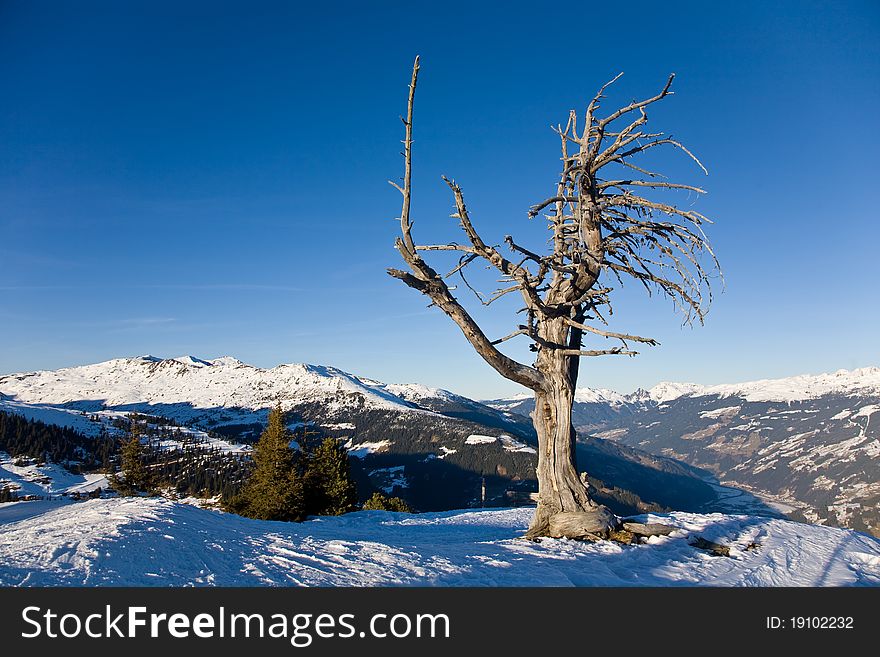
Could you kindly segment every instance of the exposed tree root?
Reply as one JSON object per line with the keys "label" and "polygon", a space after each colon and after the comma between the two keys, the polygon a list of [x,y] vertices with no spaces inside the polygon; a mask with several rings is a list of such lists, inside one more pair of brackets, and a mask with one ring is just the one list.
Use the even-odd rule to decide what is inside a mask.
{"label": "exposed tree root", "polygon": [[724,545],[707,540],[701,537],[696,537],[695,539],[689,542],[690,545],[699,549],[705,550],[716,556],[721,556],[730,557],[730,546]]}
{"label": "exposed tree root", "polygon": [[668,535],[679,528],[658,523],[641,523],[630,521],[622,521],[603,506],[599,506],[594,510],[579,512],[563,512],[550,515],[541,524],[545,529],[544,533],[534,532],[535,522],[524,537],[528,540],[536,541],[543,537],[556,538],[566,538],[589,541],[609,540],[628,545],[640,544],[650,537]]}
{"label": "exposed tree root", "polygon": [[656,536],[664,536],[669,534],[679,528],[673,526],[656,523],[640,523],[629,521],[625,521],[621,524],[623,529],[637,535],[645,537]]}

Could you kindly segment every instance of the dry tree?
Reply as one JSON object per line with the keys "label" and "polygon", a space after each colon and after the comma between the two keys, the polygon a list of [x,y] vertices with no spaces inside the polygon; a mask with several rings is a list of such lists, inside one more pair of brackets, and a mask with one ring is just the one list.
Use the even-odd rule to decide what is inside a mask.
{"label": "dry tree", "polygon": [[[565,125],[553,128],[561,140],[561,170],[552,195],[528,209],[529,219],[545,215],[550,235],[545,252],[534,251],[505,235],[504,247],[486,242],[473,225],[460,185],[443,176],[455,200],[455,214],[468,242],[424,245],[414,242],[410,214],[412,186],[413,107],[419,68],[419,57],[414,62],[406,112],[404,150],[405,167],[402,185],[392,182],[403,197],[397,248],[409,270],[389,269],[388,273],[424,295],[455,322],[479,355],[501,375],[534,391],[535,407],[532,417],[538,438],[538,507],[526,537],[604,538],[619,527],[619,519],[590,497],[585,476],[578,476],[575,457],[576,434],[570,419],[581,357],[636,355],[632,345],[657,345],[652,338],[608,330],[612,285],[633,278],[650,293],[659,292],[683,311],[685,324],[703,320],[711,298],[710,280],[719,267],[702,228],[709,220],[698,212],[654,199],[657,191],[681,190],[702,194],[700,187],[672,182],[660,174],[642,167],[641,153],[666,146],[684,153],[706,174],[704,166],[682,143],[663,133],[646,130],[648,107],[671,94],[672,74],[658,94],[600,117],[600,105],[608,86],[620,78],[620,74],[602,87],[589,104],[583,119],[572,109]],[[509,335],[491,340],[453,294],[446,280],[478,261],[499,271],[502,285],[484,304],[514,293],[521,296],[523,321]],[[527,339],[537,358],[530,366],[503,354],[497,345],[517,337]],[[429,251],[455,252],[459,259],[456,267],[442,275],[422,258]],[[588,335],[614,341],[614,346],[596,349],[584,346]]]}

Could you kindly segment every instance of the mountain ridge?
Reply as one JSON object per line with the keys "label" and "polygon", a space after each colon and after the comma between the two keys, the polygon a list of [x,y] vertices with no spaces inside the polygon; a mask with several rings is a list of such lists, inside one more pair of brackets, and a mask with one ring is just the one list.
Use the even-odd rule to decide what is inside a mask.
{"label": "mountain ridge", "polygon": [[[827,394],[868,389],[880,392],[880,366],[866,366],[850,370],[842,369],[830,373],[802,374],[785,377],[759,379],[736,383],[712,384],[702,384],[686,382],[662,381],[648,389],[640,388],[630,393],[620,393],[614,390],[605,388],[577,387],[575,391],[575,402],[587,403],[631,404],[648,401],[662,403],[683,397],[695,397],[707,395],[728,396],[742,395],[749,401],[796,401],[813,398]],[[480,400],[485,402],[499,405],[509,402],[517,402],[532,398],[531,393],[520,393],[507,397]]]}

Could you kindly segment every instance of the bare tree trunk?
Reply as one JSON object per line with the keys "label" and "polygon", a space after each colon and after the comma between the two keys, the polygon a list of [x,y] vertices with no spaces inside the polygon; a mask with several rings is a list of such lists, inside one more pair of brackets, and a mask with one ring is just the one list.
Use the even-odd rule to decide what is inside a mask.
{"label": "bare tree trunk", "polygon": [[[544,384],[535,391],[535,407],[532,417],[538,438],[538,457],[537,474],[539,493],[538,507],[526,537],[532,539],[544,536],[579,538],[603,537],[619,523],[609,510],[591,499],[584,481],[579,477],[576,467],[576,433],[571,422],[575,384],[569,362],[570,358],[561,354],[559,350],[541,349],[535,366],[544,376]],[[561,319],[546,322],[541,339],[558,343],[565,338],[567,326]]]}

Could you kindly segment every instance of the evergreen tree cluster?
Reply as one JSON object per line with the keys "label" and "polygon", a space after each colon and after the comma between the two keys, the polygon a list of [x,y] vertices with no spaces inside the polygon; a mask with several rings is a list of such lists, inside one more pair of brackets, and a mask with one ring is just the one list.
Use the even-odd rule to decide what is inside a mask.
{"label": "evergreen tree cluster", "polygon": [[[122,474],[110,475],[111,485],[121,495],[151,494],[169,489],[182,496],[192,495],[206,497],[233,495],[239,490],[250,469],[249,458],[245,455],[224,452],[217,448],[209,447],[175,425],[171,420],[131,413],[126,419],[115,420],[116,425],[127,432],[128,437],[122,444],[118,459]],[[177,446],[170,449],[160,447],[163,441],[173,441]]]}
{"label": "evergreen tree cluster", "polygon": [[253,453],[253,470],[239,494],[227,497],[224,505],[229,510],[247,517],[268,520],[300,521],[310,515],[340,515],[357,509],[357,491],[350,472],[347,452],[339,441],[329,436],[317,445],[311,445],[307,435],[303,435],[298,453],[291,445],[293,436],[284,423],[283,411],[277,406],[269,412],[268,425],[255,445]]}
{"label": "evergreen tree cluster", "polygon": [[[297,521],[311,515],[338,515],[358,509],[357,487],[351,473],[347,451],[338,439],[331,437],[321,439],[307,433],[296,437],[300,450],[291,447],[293,436],[284,423],[283,413],[277,407],[269,414],[269,423],[251,454],[227,452],[205,445],[201,436],[195,436],[168,419],[134,413],[112,420],[113,427],[124,433],[123,437],[104,434],[97,437],[86,436],[72,429],[47,424],[10,413],[0,412],[0,450],[13,456],[58,463],[74,472],[106,471],[112,487],[120,495],[156,494],[161,491],[171,491],[181,496],[220,497],[228,510],[253,518]],[[377,493],[364,508],[406,511],[410,510],[404,501]],[[16,500],[15,490],[4,488],[0,490],[0,501]],[[167,448],[168,441],[176,443],[174,448]]]}
{"label": "evergreen tree cluster", "polygon": [[327,437],[315,448],[306,452],[306,461],[304,470],[304,502],[307,515],[341,515],[355,509],[357,504],[357,491],[350,472],[347,450],[340,441],[332,437]]}
{"label": "evergreen tree cluster", "polygon": [[189,446],[176,450],[164,450],[156,456],[152,464],[159,487],[172,488],[177,495],[184,496],[212,497],[219,495],[224,498],[238,493],[252,469],[252,464],[249,455],[225,453],[218,449],[207,449]]}
{"label": "evergreen tree cluster", "polygon": [[45,424],[39,421],[31,420],[19,415],[0,411],[0,450],[8,453],[13,457],[26,456],[41,462],[52,462],[60,464],[72,472],[86,472],[107,468],[118,448],[116,440],[106,435],[95,437],[85,436],[71,428]]}
{"label": "evergreen tree cluster", "polygon": [[123,495],[169,491],[179,496],[213,497],[218,495],[224,497],[236,494],[252,468],[248,455],[226,453],[218,449],[187,445],[173,449],[161,449],[155,440],[130,439],[124,442],[117,459],[121,472],[108,477],[116,491]]}
{"label": "evergreen tree cluster", "polygon": [[363,510],[377,510],[401,512],[412,513],[412,510],[406,502],[399,497],[389,497],[380,492],[375,492],[363,505]]}
{"label": "evergreen tree cluster", "polygon": [[277,408],[269,413],[268,426],[254,446],[253,456],[254,468],[240,493],[228,505],[230,509],[242,515],[256,519],[294,521],[302,520],[304,515],[303,492],[303,484],[294,451],[290,446],[291,437],[283,422],[283,414]]}

